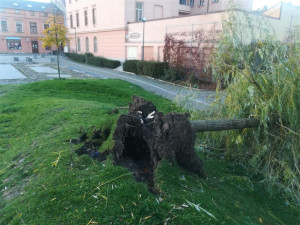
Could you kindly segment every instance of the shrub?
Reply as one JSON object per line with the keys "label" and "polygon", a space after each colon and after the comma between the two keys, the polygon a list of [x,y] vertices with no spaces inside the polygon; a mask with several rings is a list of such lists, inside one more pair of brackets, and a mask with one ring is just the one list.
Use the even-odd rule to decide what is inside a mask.
{"label": "shrub", "polygon": [[81,63],[85,63],[85,55],[72,53],[66,53],[67,57],[68,57],[73,60]]}
{"label": "shrub", "polygon": [[95,56],[91,53],[85,53],[83,56],[82,54],[66,53],[66,56],[75,61],[83,63],[87,63],[87,64],[99,67],[104,67],[113,69],[119,67],[121,64],[121,62],[117,60],[113,60],[107,59],[103,57],[97,57]]}
{"label": "shrub", "polygon": [[123,65],[123,70],[128,72],[132,72],[133,73],[138,74],[137,66],[137,62],[140,60],[128,60],[124,62]]}
{"label": "shrub", "polygon": [[123,64],[123,68],[125,71],[132,72],[136,73],[136,74],[149,76],[155,78],[164,79],[165,75],[165,69],[167,68],[167,64],[163,62],[146,61],[136,60],[128,60]]}

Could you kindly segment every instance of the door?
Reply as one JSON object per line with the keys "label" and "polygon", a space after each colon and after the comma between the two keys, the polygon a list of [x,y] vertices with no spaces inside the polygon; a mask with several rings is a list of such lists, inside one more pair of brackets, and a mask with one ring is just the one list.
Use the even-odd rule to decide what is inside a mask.
{"label": "door", "polygon": [[137,59],[137,47],[127,47],[127,58],[128,60],[133,59]]}
{"label": "door", "polygon": [[144,59],[147,61],[153,61],[154,59],[154,47],[152,46],[145,46],[144,51]]}
{"label": "door", "polygon": [[32,53],[39,53],[38,48],[38,41],[32,41]]}

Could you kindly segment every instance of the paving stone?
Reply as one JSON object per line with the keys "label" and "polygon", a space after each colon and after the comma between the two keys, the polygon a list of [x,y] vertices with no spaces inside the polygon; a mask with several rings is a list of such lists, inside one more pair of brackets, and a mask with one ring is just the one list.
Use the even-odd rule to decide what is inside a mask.
{"label": "paving stone", "polygon": [[9,64],[0,64],[0,80],[4,80],[17,79],[24,79],[27,77],[25,76],[13,66]]}

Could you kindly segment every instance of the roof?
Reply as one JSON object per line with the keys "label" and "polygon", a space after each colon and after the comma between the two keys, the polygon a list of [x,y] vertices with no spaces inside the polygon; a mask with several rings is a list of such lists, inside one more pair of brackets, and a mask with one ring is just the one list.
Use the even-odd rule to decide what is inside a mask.
{"label": "roof", "polygon": [[57,10],[60,11],[62,13],[60,9],[55,5],[51,3],[41,2],[26,0],[0,0],[0,8],[5,8],[19,10],[33,11],[42,12],[49,11],[49,9],[54,9],[56,12]]}

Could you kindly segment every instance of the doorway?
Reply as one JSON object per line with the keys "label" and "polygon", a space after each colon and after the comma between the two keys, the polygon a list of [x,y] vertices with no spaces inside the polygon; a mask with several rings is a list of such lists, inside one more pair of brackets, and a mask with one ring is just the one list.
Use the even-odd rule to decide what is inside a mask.
{"label": "doorway", "polygon": [[39,53],[38,46],[38,41],[32,41],[32,53]]}

